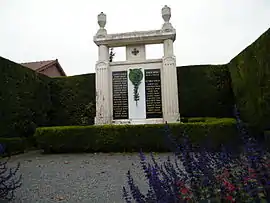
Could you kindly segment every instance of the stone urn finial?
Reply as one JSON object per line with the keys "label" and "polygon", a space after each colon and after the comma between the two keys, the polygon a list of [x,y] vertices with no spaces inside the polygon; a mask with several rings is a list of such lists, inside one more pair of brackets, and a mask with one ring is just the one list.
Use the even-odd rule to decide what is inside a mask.
{"label": "stone urn finial", "polygon": [[162,8],[162,17],[164,21],[164,23],[162,27],[163,30],[166,31],[171,31],[173,28],[172,24],[169,22],[171,17],[171,8],[166,5]]}
{"label": "stone urn finial", "polygon": [[106,13],[105,15],[102,11],[98,16],[98,23],[101,29],[104,29],[106,24]]}
{"label": "stone urn finial", "polygon": [[166,4],[162,9],[162,17],[165,22],[166,23],[170,21],[171,15],[171,11],[170,6],[169,8]]}
{"label": "stone urn finial", "polygon": [[106,22],[106,13],[105,15],[102,11],[97,17],[98,23],[100,27],[96,35],[98,37],[103,37],[107,35],[107,32],[105,28]]}

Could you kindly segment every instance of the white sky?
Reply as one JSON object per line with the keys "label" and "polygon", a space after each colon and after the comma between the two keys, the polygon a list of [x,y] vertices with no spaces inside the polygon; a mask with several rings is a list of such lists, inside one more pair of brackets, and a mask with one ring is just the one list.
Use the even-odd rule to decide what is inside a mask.
{"label": "white sky", "polygon": [[[89,0],[0,0],[0,56],[19,63],[45,60],[58,59],[63,68],[68,75],[75,75],[94,72],[97,58],[97,48],[93,41],[93,37],[98,29],[97,16],[101,11],[107,14],[107,32],[111,33],[158,29],[162,26],[161,8],[165,5],[171,6],[172,12],[171,22],[177,31],[177,38],[174,44],[175,54],[177,58],[177,65],[214,64],[226,63],[256,39],[270,27],[270,0],[152,0],[113,0],[101,0],[97,1]],[[160,46],[149,49],[148,57],[155,58],[162,55]],[[116,50],[116,60],[122,59],[123,52]]]}

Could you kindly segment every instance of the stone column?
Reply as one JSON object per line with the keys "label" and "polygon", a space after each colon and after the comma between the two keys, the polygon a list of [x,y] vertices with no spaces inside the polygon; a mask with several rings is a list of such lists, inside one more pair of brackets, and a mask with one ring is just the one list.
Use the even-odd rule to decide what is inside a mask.
{"label": "stone column", "polygon": [[[97,62],[96,65],[96,114],[95,123],[96,125],[109,124],[111,123],[111,103],[110,90],[109,59],[109,47],[105,45],[99,45],[98,49],[99,49],[98,53],[99,53],[98,57],[99,57]],[[104,29],[106,22],[106,14],[102,13],[98,15],[98,22],[100,26],[100,28],[96,36],[105,35],[107,34],[107,32],[105,28]]]}
{"label": "stone column", "polygon": [[[176,59],[174,55],[173,46],[173,40],[171,39],[167,39],[163,42],[164,54],[163,58],[162,77],[162,91],[163,111],[163,115],[164,121],[168,121],[166,122],[171,123],[177,122],[180,117],[179,113],[178,96],[177,70],[176,67]],[[171,16],[170,9],[169,7],[165,6],[162,10],[162,16],[165,22],[162,29],[166,32],[166,30],[174,29],[169,21]]]}

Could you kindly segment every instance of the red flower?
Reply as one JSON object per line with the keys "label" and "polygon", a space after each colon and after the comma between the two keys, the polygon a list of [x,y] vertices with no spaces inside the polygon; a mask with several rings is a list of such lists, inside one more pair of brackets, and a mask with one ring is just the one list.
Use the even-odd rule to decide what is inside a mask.
{"label": "red flower", "polygon": [[179,188],[179,190],[180,194],[179,194],[178,198],[184,200],[191,200],[191,198],[189,196],[191,193],[190,189],[185,186],[184,182],[180,181],[176,183]]}
{"label": "red flower", "polygon": [[232,196],[229,195],[225,198],[231,202],[236,202],[234,201]]}
{"label": "red flower", "polygon": [[180,189],[181,194],[184,194],[185,195],[189,193],[189,190],[186,188],[184,187]]}
{"label": "red flower", "polygon": [[218,180],[222,180],[229,177],[230,173],[229,173],[228,169],[224,169],[224,171],[218,176],[217,177]]}
{"label": "red flower", "polygon": [[227,181],[225,179],[224,182],[223,182],[226,188],[230,191],[234,191],[236,188],[234,185]]}

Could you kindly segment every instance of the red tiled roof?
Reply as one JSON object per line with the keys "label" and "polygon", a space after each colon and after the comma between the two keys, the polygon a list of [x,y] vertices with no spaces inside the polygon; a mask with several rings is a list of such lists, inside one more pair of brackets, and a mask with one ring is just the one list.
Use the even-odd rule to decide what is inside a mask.
{"label": "red tiled roof", "polygon": [[66,74],[62,68],[58,61],[58,59],[54,59],[56,60],[51,60],[41,61],[33,62],[21,63],[21,65],[31,69],[35,71],[39,72],[51,67],[51,66],[56,65],[56,66],[61,74],[62,76],[66,76]]}
{"label": "red tiled roof", "polygon": [[36,71],[37,70],[46,66],[56,61],[57,60],[49,60],[45,61],[41,61],[33,62],[21,63],[21,65],[25,66],[31,69]]}

